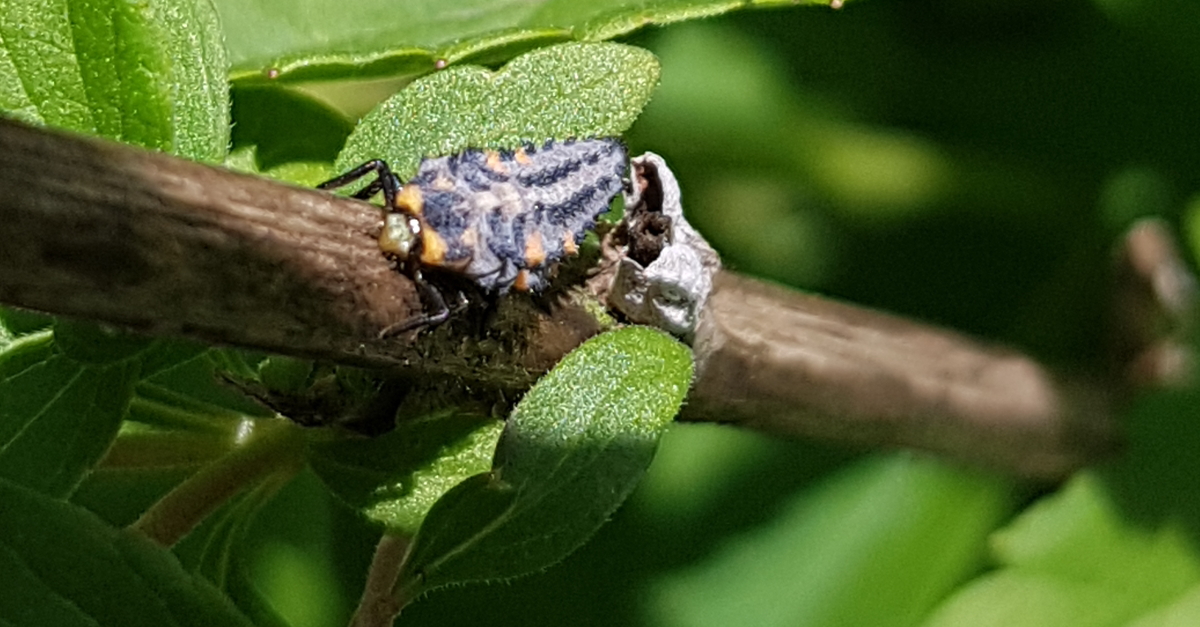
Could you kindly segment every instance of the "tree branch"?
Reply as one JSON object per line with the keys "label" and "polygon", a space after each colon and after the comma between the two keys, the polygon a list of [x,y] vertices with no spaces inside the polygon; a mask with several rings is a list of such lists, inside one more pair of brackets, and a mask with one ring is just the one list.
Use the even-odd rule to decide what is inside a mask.
{"label": "tree branch", "polygon": [[374,338],[391,322],[411,315],[420,305],[409,281],[389,267],[370,237],[379,215],[365,204],[115,144],[76,137],[0,120],[0,300],[22,307],[104,321],[157,335],[185,335],[209,341],[289,353],[379,364],[395,363],[396,352]]}
{"label": "tree branch", "polygon": [[[382,329],[421,310],[414,286],[379,253],[375,238],[381,223],[379,211],[367,204],[123,146],[0,120],[0,302],[48,312],[93,319],[157,335],[173,335],[342,363],[400,368],[411,375],[452,374],[479,385],[516,390],[525,386],[600,327],[585,305],[564,298],[547,312],[521,297],[505,297],[486,331],[450,324],[423,333],[379,338]],[[874,446],[914,446],[1036,477],[1057,478],[1113,449],[1112,400],[1104,385],[1061,378],[1025,355],[975,342],[957,334],[850,305],[800,294],[722,271],[704,312],[695,342],[698,376],[683,418],[729,422],[773,433],[822,437]]]}
{"label": "tree branch", "polygon": [[1117,441],[1109,396],[1100,385],[1061,378],[1028,357],[1007,349],[984,345],[959,334],[823,298],[807,295],[728,273],[720,273],[696,336],[697,379],[683,419],[727,422],[770,433],[829,439],[860,444],[916,447],[1035,477],[1054,477],[1114,452]]}

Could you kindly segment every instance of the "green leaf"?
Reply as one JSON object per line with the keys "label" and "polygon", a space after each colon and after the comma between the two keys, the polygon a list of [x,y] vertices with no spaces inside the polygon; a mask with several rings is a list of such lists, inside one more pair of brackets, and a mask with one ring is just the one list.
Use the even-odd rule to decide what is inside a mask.
{"label": "green leaf", "polygon": [[926,624],[932,627],[987,626],[1022,627],[1026,626],[1101,627],[1125,625],[1136,620],[1154,620],[1165,608],[1178,607],[1186,614],[1190,606],[1187,597],[1200,582],[1200,506],[1193,497],[1200,460],[1194,453],[1200,446],[1200,432],[1195,429],[1195,408],[1200,405],[1200,390],[1152,394],[1139,399],[1127,423],[1129,442],[1127,455],[1115,465],[1078,473],[1061,490],[1040,500],[992,538],[993,553],[1002,568],[979,579],[950,597]]}
{"label": "green leaf", "polygon": [[298,393],[312,384],[312,380],[316,366],[313,361],[283,356],[270,356],[258,365],[258,377],[264,386],[270,390],[289,393]]}
{"label": "green leaf", "polygon": [[199,358],[208,350],[207,346],[191,340],[171,339],[158,339],[146,350],[138,356],[142,363],[139,375],[145,379],[179,366],[185,363]]}
{"label": "green leaf", "polygon": [[133,387],[143,378],[194,358],[202,349],[194,344],[167,340],[150,340],[105,331],[91,324],[59,321],[53,330],[23,335],[0,348],[0,476],[54,496],[67,496],[106,453],[116,437],[133,397]]}
{"label": "green leaf", "polygon": [[1189,199],[1187,204],[1183,227],[1185,236],[1190,247],[1192,261],[1200,260],[1200,194]]}
{"label": "green leaf", "polygon": [[101,365],[89,364],[72,359],[58,350],[48,332],[23,337],[0,352],[0,476],[57,497],[69,494],[106,451],[119,429],[139,374],[139,360],[131,359]]}
{"label": "green leaf", "polygon": [[173,117],[174,142],[171,151],[175,155],[216,164],[222,161],[230,144],[230,126],[229,65],[221,23],[211,0],[156,0],[151,2],[156,20],[167,36],[165,44],[172,71],[160,79],[168,88]]}
{"label": "green leaf", "polygon": [[642,49],[616,44],[568,44],[541,49],[517,58],[497,72],[470,66],[456,67],[418,80],[367,114],[351,136],[335,165],[343,171],[371,159],[385,159],[402,177],[415,172],[420,160],[426,156],[452,154],[470,147],[512,147],[553,138],[613,136],[629,128],[647,102],[659,78],[659,65],[652,54]]}
{"label": "green leaf", "polygon": [[285,627],[289,624],[279,615],[261,595],[248,573],[247,559],[248,535],[258,514],[266,503],[271,500],[289,479],[283,475],[271,478],[230,500],[173,549],[185,567],[202,576],[218,590],[227,595],[234,605],[259,627]]}
{"label": "green leaf", "polygon": [[874,627],[906,627],[914,624],[957,584],[980,567],[985,556],[987,537],[1011,506],[1011,485],[995,477],[967,471],[909,453],[866,459],[831,477],[818,487],[801,492],[769,525],[753,530],[697,566],[666,576],[654,591],[652,608],[658,625],[709,626],[743,624],[766,627],[800,625],[812,627],[868,624]]}
{"label": "green leaf", "polygon": [[380,437],[345,439],[315,444],[310,459],[311,467],[336,495],[374,521],[386,526],[391,534],[414,535],[429,510],[441,496],[466,478],[490,470],[492,457],[502,426],[501,422],[468,415],[443,413],[401,421],[394,431]]}
{"label": "green leaf", "polygon": [[66,356],[75,361],[86,364],[101,365],[117,362],[138,356],[150,347],[154,340],[96,324],[69,320],[58,320],[54,328],[54,341],[57,348]]}
{"label": "green leaf", "polygon": [[1200,44],[1200,6],[1188,0],[1093,0],[1092,4],[1105,13],[1107,18],[1131,35],[1138,37],[1140,44],[1158,48],[1162,58],[1184,64],[1193,77],[1200,72],[1200,62],[1196,58],[1194,52]]}
{"label": "green leaf", "polygon": [[96,121],[94,108],[88,105],[88,93],[73,43],[74,36],[66,0],[51,1],[39,0],[8,0],[0,14],[0,87],[0,107],[17,118],[33,123],[42,123],[84,132],[98,132],[100,128],[113,125]]}
{"label": "green leaf", "polygon": [[454,583],[509,578],[546,568],[560,561],[587,540],[627,497],[650,463],[659,438],[679,409],[692,377],[691,351],[665,334],[645,328],[627,328],[600,335],[579,347],[534,386],[513,412],[498,443],[492,473],[474,476],[450,491],[433,507],[420,529],[397,585],[401,597],[408,600],[422,591]]}
{"label": "green leaf", "polygon": [[4,585],[0,587],[0,622],[12,627],[71,626],[103,627],[252,625],[206,582],[183,571],[175,557],[135,533],[114,529],[82,508],[50,498],[0,479],[0,570],[4,575]]}
{"label": "green leaf", "polygon": [[43,361],[49,357],[53,346],[53,333],[49,331],[39,331],[25,334],[15,338],[7,338],[0,352],[0,378],[5,378],[14,373],[18,373]]}
{"label": "green leaf", "polygon": [[564,41],[599,41],[624,35],[646,26],[659,25],[712,16],[743,8],[829,4],[819,0],[652,0],[608,0],[585,2],[574,0],[530,0],[517,3],[488,0],[464,0],[450,4],[424,0],[364,0],[353,3],[310,0],[216,0],[226,28],[235,81],[318,80],[409,75],[433,71],[438,63],[499,63],[534,48]]}
{"label": "green leaf", "polygon": [[216,14],[209,0],[155,0],[134,3],[117,0],[9,0],[0,13],[0,109],[20,119],[98,135],[199,160],[216,161],[224,156],[229,141],[227,63]]}
{"label": "green leaf", "polygon": [[1200,560],[1189,548],[1186,530],[1176,522],[1149,529],[1125,519],[1104,482],[1092,472],[1077,474],[1061,491],[1029,508],[1007,528],[996,533],[993,539],[993,548],[998,559],[1007,566],[1050,574],[1064,579],[1106,584],[1131,592],[1138,598],[1151,599],[1155,590],[1165,592],[1183,589],[1200,578]]}
{"label": "green leaf", "polygon": [[317,163],[311,162],[291,162],[280,165],[262,173],[270,178],[287,182],[304,187],[313,187],[341,173],[334,170],[331,161]]}
{"label": "green leaf", "polygon": [[[238,388],[227,383],[218,371],[229,367],[244,366],[244,362],[237,363],[229,358],[239,353],[233,349],[208,348],[192,359],[178,362],[169,368],[162,369],[138,386],[139,397],[156,405],[168,413],[177,412],[176,420],[170,416],[137,416],[136,419],[164,428],[177,429],[226,430],[234,423],[241,422],[249,416],[266,417],[275,414],[249,398]],[[149,366],[156,361],[151,354],[146,357]]]}
{"label": "green leaf", "polygon": [[4,346],[4,341],[14,337],[42,330],[53,325],[55,321],[53,317],[28,310],[4,307],[0,307],[0,349]]}

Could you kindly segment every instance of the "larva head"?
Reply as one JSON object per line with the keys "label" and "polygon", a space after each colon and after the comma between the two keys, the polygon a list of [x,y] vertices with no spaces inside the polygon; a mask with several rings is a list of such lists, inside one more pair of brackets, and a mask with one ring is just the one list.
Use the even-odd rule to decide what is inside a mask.
{"label": "larva head", "polygon": [[423,212],[423,201],[421,189],[418,185],[410,183],[401,187],[394,200],[393,206],[385,217],[384,227],[379,239],[379,244],[382,251],[396,256],[401,259],[407,259],[412,255],[417,254],[421,243],[422,227],[421,216]]}
{"label": "larva head", "polygon": [[385,216],[383,229],[379,237],[379,246],[382,251],[395,256],[402,260],[407,259],[413,254],[420,241],[421,224],[418,218],[401,212],[389,212]]}

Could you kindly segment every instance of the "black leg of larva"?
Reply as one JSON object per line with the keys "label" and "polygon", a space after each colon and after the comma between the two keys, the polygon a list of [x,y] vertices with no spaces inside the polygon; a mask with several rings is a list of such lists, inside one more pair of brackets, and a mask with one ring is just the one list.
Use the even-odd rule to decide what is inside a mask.
{"label": "black leg of larva", "polygon": [[469,306],[470,302],[466,294],[459,289],[456,293],[456,298],[457,302],[454,307],[449,310],[449,315],[456,315],[462,312]]}
{"label": "black leg of larva", "polygon": [[380,191],[384,194],[386,208],[391,209],[395,207],[395,200],[400,188],[400,182],[385,161],[377,159],[362,164],[334,178],[319,184],[317,188],[330,190],[343,187],[371,174],[375,174],[377,178],[361,190],[352,196],[364,200],[369,198]]}
{"label": "black leg of larva", "polygon": [[359,191],[352,195],[353,198],[361,200],[368,200],[382,190],[383,186],[378,178]]}
{"label": "black leg of larva", "polygon": [[448,307],[442,294],[439,290],[424,279],[419,271],[413,271],[409,275],[421,292],[422,305],[435,313],[424,312],[397,323],[388,326],[379,333],[379,337],[383,338],[408,331],[418,327],[439,325],[444,322],[454,313],[461,311],[468,303],[463,294],[459,291],[459,303],[453,311]]}
{"label": "black leg of larva", "polygon": [[336,177],[317,185],[318,189],[334,189],[343,187],[373,173],[382,177],[383,173],[390,173],[390,169],[384,160],[375,159],[362,164]]}

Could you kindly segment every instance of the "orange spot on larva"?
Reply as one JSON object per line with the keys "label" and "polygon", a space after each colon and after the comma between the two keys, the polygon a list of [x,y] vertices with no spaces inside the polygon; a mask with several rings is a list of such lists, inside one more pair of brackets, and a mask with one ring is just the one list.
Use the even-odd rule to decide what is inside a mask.
{"label": "orange spot on larva", "polygon": [[418,185],[410,183],[403,186],[397,195],[395,201],[396,209],[409,214],[418,216],[422,215],[423,209],[423,199],[421,190]]}
{"label": "orange spot on larva", "polygon": [[500,155],[497,151],[486,151],[486,166],[490,169],[501,174],[508,174],[508,171],[504,164],[501,160]]}
{"label": "orange spot on larva", "polygon": [[524,254],[527,267],[536,267],[542,264],[546,258],[546,253],[542,237],[540,232],[535,232],[527,238],[525,248]]}

